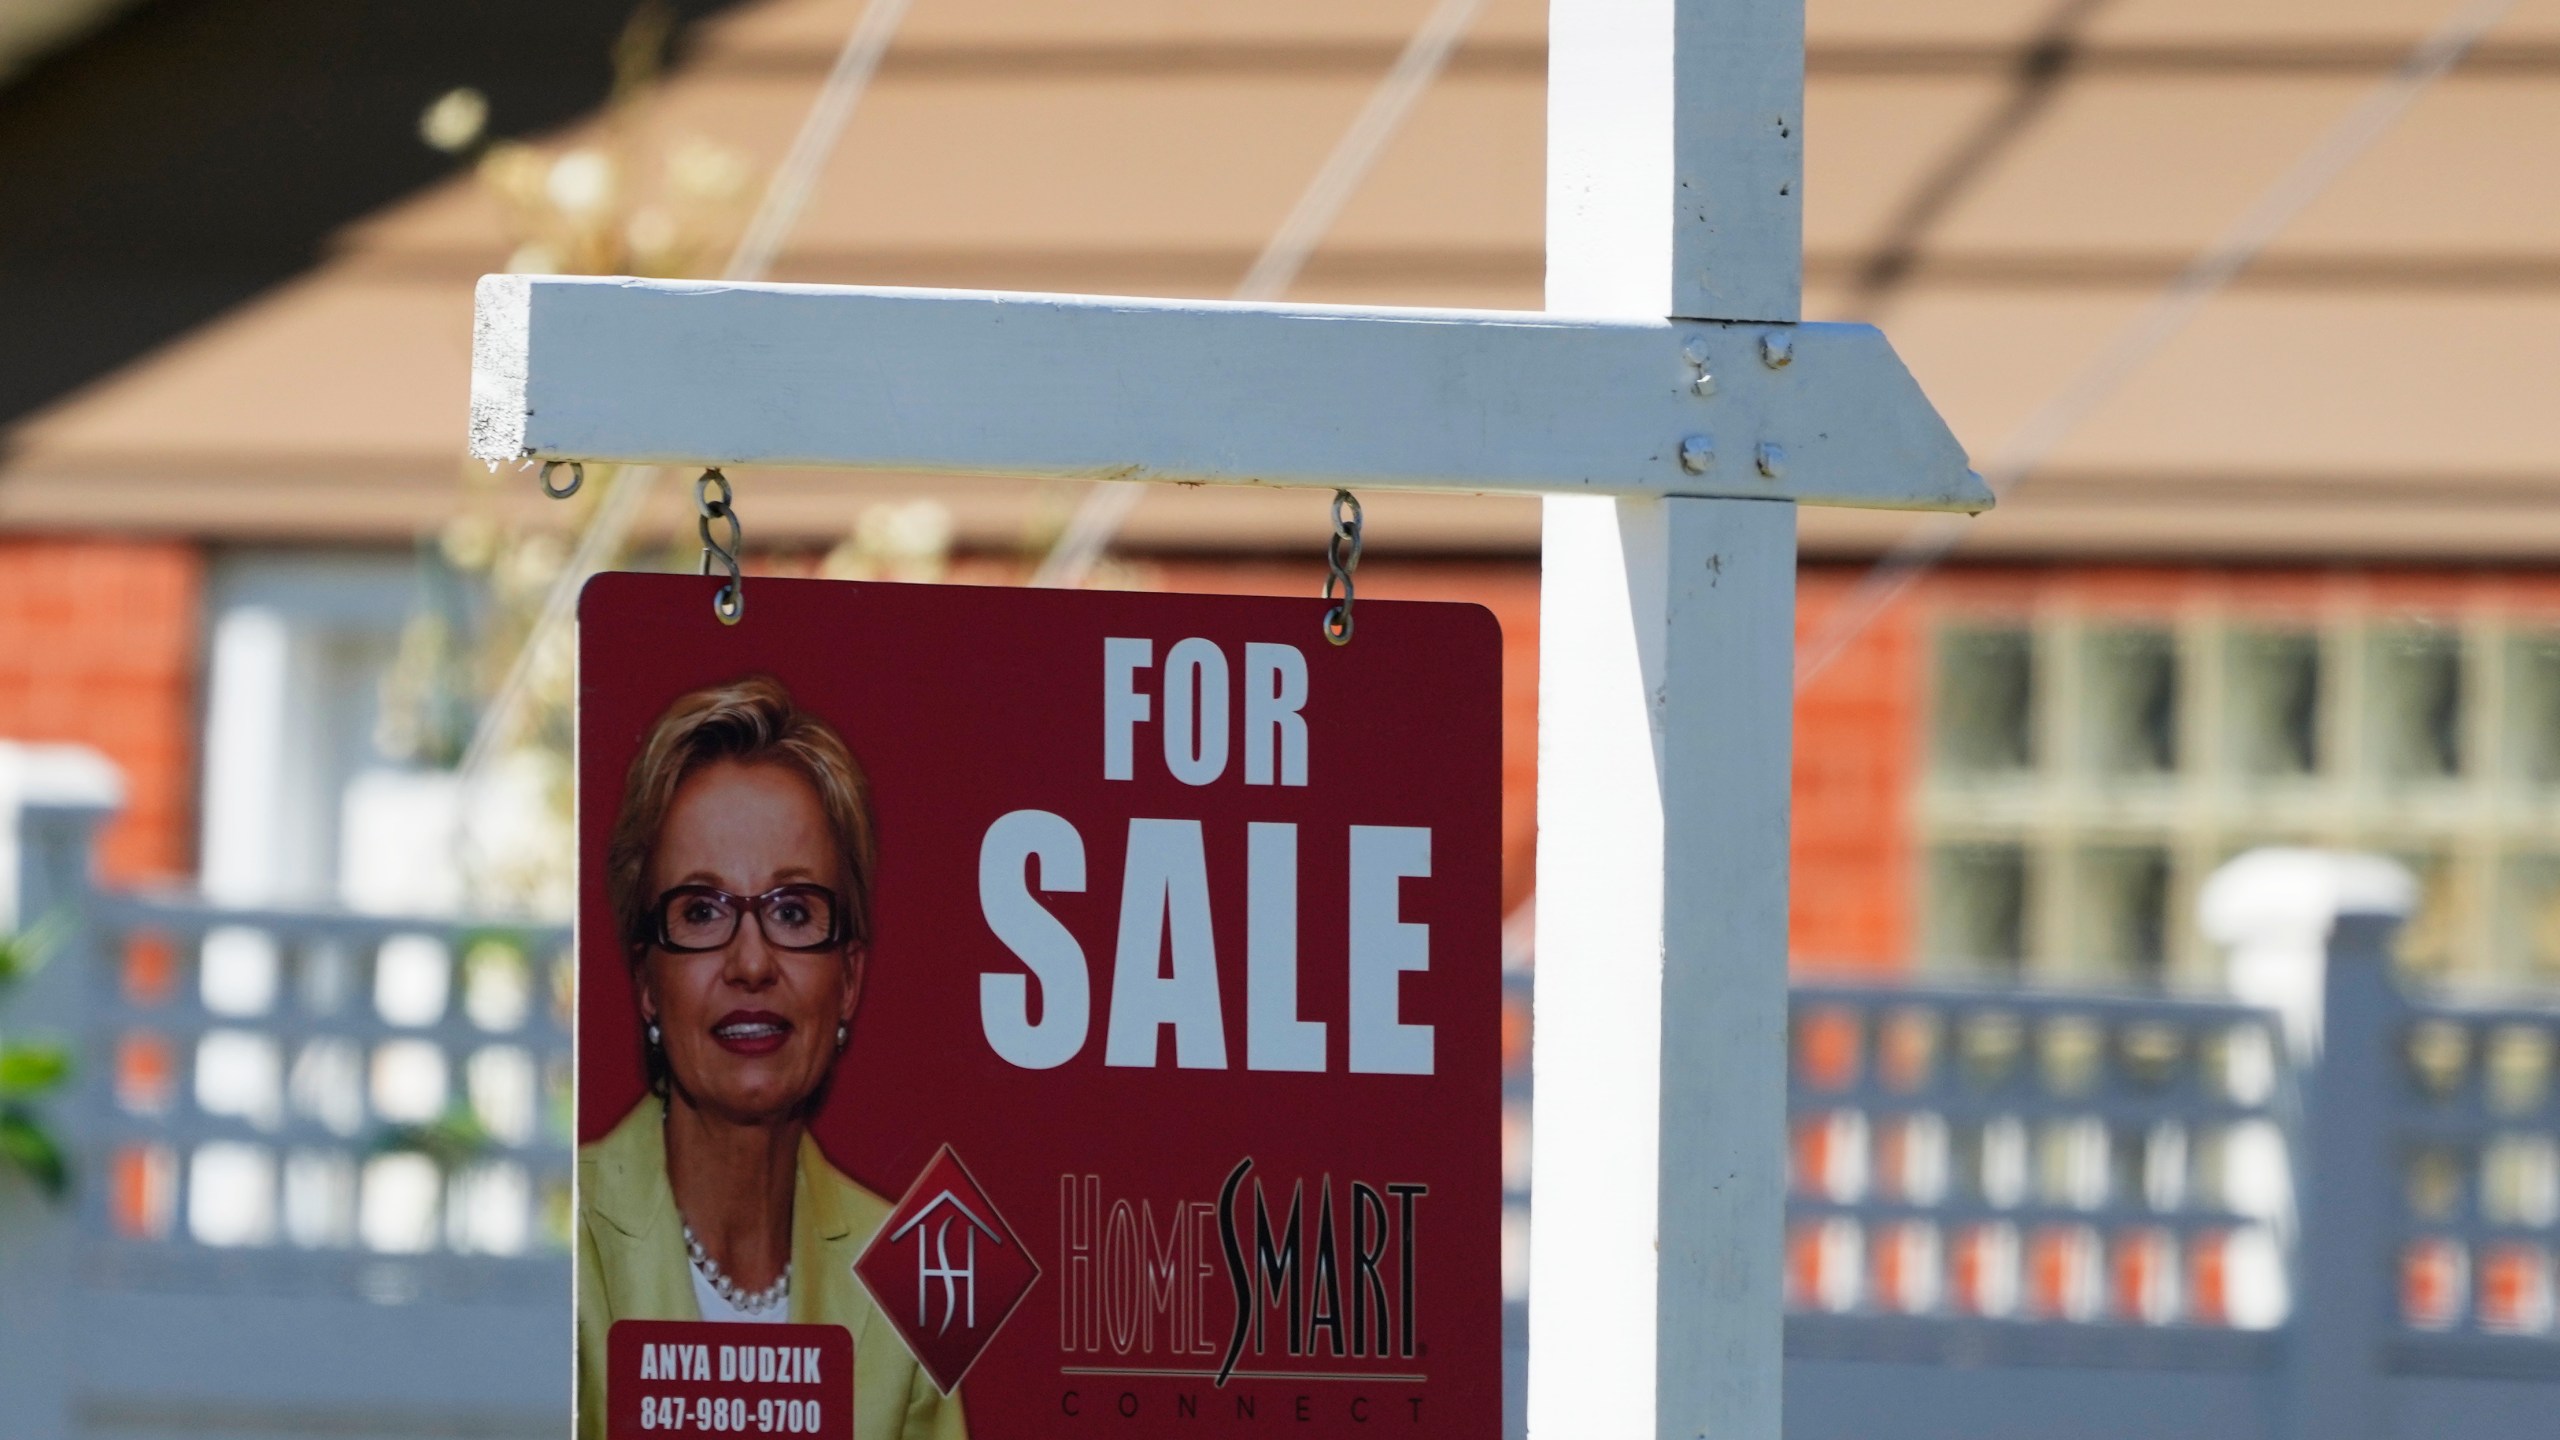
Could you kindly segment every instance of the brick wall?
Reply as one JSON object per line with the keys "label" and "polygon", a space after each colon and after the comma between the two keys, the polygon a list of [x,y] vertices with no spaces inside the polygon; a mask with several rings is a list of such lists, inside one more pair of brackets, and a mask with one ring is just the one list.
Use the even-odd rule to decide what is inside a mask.
{"label": "brick wall", "polygon": [[178,876],[192,869],[196,690],[202,562],[197,549],[178,543],[42,538],[0,538],[0,739],[86,743],[104,752],[125,771],[128,807],[103,838],[103,865],[116,880]]}
{"label": "brick wall", "polygon": [[[1918,772],[1925,688],[1921,667],[1922,637],[1909,599],[1888,607],[1798,695],[1795,725],[1790,908],[1791,953],[1804,968],[1905,969],[1913,942],[1913,856],[1909,807]],[[1816,635],[1861,574],[1855,569],[1809,566],[1800,571],[1797,631],[1800,649]]]}

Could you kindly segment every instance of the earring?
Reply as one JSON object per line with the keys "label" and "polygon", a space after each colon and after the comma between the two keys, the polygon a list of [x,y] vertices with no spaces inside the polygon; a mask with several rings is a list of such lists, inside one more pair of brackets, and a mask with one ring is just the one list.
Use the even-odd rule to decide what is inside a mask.
{"label": "earring", "polygon": [[652,1049],[661,1048],[662,1044],[662,1036],[660,1026],[655,1022],[650,1022],[646,1028],[647,1045]]}
{"label": "earring", "polygon": [[836,1048],[840,1051],[844,1049],[848,1043],[849,1033],[848,1026],[841,1021],[837,1027],[835,1040]]}

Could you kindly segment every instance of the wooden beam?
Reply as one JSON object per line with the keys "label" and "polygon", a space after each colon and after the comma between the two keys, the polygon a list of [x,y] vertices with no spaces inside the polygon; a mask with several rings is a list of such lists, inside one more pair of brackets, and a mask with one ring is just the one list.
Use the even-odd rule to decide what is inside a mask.
{"label": "wooden beam", "polygon": [[1741,497],[1894,508],[1978,510],[1990,501],[1955,440],[1873,327],[1581,319],[1538,312],[1411,310],[870,288],[497,276],[481,282],[472,397],[472,453],[480,458],[847,467],[991,475],[1387,489]]}

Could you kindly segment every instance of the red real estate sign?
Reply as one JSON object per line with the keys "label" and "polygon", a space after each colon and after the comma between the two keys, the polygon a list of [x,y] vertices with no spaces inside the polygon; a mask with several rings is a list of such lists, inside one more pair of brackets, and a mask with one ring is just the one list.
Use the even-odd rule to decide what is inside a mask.
{"label": "red real estate sign", "polygon": [[[1321,601],[755,580],[743,622],[719,625],[704,578],[604,575],[582,597],[578,701],[581,874],[578,1108],[580,1435],[601,1440],[646,1415],[799,1429],[850,1412],[854,1440],[1170,1433],[1497,1434],[1500,1417],[1499,632],[1476,606],[1361,601],[1352,644],[1325,643]],[[790,1354],[805,1325],[837,1327],[852,1349],[823,1409],[751,1403],[805,1399],[802,1368],[754,1382],[737,1411],[671,1407],[671,1396],[720,1398],[719,1344]]]}

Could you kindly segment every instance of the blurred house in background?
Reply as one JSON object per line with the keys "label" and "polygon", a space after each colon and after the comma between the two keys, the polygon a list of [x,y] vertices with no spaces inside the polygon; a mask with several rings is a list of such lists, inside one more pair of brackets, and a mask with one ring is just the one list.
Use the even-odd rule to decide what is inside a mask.
{"label": "blurred house in background", "polygon": [[[2560,219],[2545,181],[2560,167],[2560,8],[2527,2],[1938,569],[1860,634],[1805,690],[1799,725],[1795,949],[1809,962],[2205,982],[2216,964],[2188,918],[2200,876],[2242,846],[2287,839],[2391,849],[2429,877],[2413,955],[2446,970],[2525,979],[2560,969],[2560,478],[2537,401],[2560,356]],[[858,7],[852,0],[768,0],[716,9],[680,29],[664,90],[608,118],[567,113],[599,99],[616,6],[470,7],[432,21],[382,8],[243,1],[147,6],[0,89],[0,275],[40,325],[12,350],[0,488],[0,732],[101,742],[132,774],[134,804],[107,847],[117,874],[188,876],[236,897],[365,896],[368,834],[401,835],[398,772],[434,758],[382,751],[377,699],[455,516],[474,510],[509,528],[565,525],[522,476],[476,488],[459,459],[472,279],[527,255],[497,196],[415,138],[417,112],[450,85],[488,93],[496,132],[554,135],[545,160],[613,144],[716,147],[764,175],[784,150]],[[1808,313],[1882,320],[1967,443],[1986,454],[2440,17],[2426,0],[2214,6],[2187,0],[1968,0],[1934,7],[1814,0],[1808,98]],[[1422,3],[919,0],[774,272],[791,280],[1221,295],[1241,276],[1425,9]],[[1538,0],[1494,0],[1292,290],[1295,299],[1512,307],[1540,303],[1544,9]],[[1368,496],[1374,593],[1465,594],[1493,604],[1514,640],[1513,900],[1528,893],[1537,511],[1532,501]],[[948,511],[957,578],[1016,578],[1078,497],[1063,485],[738,473],[747,537],[772,567],[813,568],[874,502],[926,497]],[[1123,531],[1121,584],[1314,589],[1322,496],[1158,489]],[[1884,514],[1806,512],[1806,635],[1902,525]],[[671,483],[642,527],[647,561],[681,564],[690,517]]]}
{"label": "blurred house in background", "polygon": [[[473,280],[485,271],[573,267],[710,273],[789,143],[861,0],[77,0],[0,7],[0,737],[104,749],[124,772],[126,802],[104,840],[115,885],[197,886],[231,915],[239,906],[447,912],[465,904],[562,914],[557,775],[518,774],[503,828],[531,855],[510,884],[474,890],[451,775],[536,603],[603,488],[545,503],[529,475],[462,461]],[[2560,980],[2560,466],[2544,419],[2560,371],[2560,0],[2526,0],[1956,551],[1844,642],[1800,694],[1795,789],[1794,950],[1803,968],[2215,988],[2223,958],[2195,921],[2202,879],[2235,852],[2274,841],[2386,850],[2424,881],[2405,962],[2472,979]],[[177,946],[148,936],[109,953],[127,1006],[164,1006],[120,1040],[102,1114],[172,1129],[115,1152],[98,1225],[136,1323],[180,1327],[203,1297],[266,1287],[351,1360],[340,1409],[295,1411],[355,1433],[553,1433],[560,1145],[544,1153],[561,1037],[543,1032],[542,961],[383,921],[214,926]],[[1811,0],[1807,88],[1807,315],[1885,323],[1913,370],[1978,457],[1992,454],[2444,15],[2440,0]],[[1800,1307],[1849,1313],[1941,1291],[1969,1314],[2212,1326],[2283,1317],[2279,1246],[2290,1197],[2275,1038],[2220,1001],[2126,1002],[2052,1024],[1839,989],[1801,1002],[1797,1202],[1834,1205],[1795,1237]],[[1427,0],[918,0],[783,251],[774,278],[1216,297],[1233,290],[1429,8]],[[1544,0],[1493,0],[1316,252],[1292,299],[1537,307],[1542,281]],[[1073,485],[732,471],[754,566],[773,571],[1018,583],[1082,497]],[[1468,598],[1506,626],[1506,904],[1532,899],[1539,515],[1534,501],[1369,495],[1364,595]],[[1123,530],[1102,583],[1313,594],[1322,578],[1322,494],[1152,487]],[[428,1322],[382,1328],[387,1301],[515,1306],[453,1311],[453,1331],[511,1351],[515,1409],[407,1417],[371,1386]],[[1870,1123],[1845,1095],[1886,1064],[1951,1056],[2054,1091],[2013,1116],[1940,1125]],[[2108,1127],[2081,1112],[2105,1056],[2254,1076],[2252,1150],[2153,1096],[2165,1128]],[[1803,514],[1801,638],[1819,658],[1858,585],[1911,522],[1871,511]],[[1941,1200],[2103,1206],[2150,1203],[2124,1248],[2091,1223],[1930,1227],[1849,1208],[1934,1154]],[[2506,1136],[2478,1185],[2484,1224],[2560,1225],[2560,1148]],[[2479,1252],[2495,1323],[2548,1335],[2549,1249]],[[694,517],[678,476],[661,482],[622,563],[688,567]],[[509,1156],[372,1151],[382,1126],[431,1127],[457,1112],[515,1148]],[[189,1389],[96,1422],[116,1434],[185,1434],[211,1422]],[[2468,1249],[2403,1272],[2410,1314],[2456,1314]],[[2246,1223],[2219,1238],[2170,1229],[2211,1189]],[[2416,1155],[2417,1196],[2461,1194],[2467,1158]]]}

